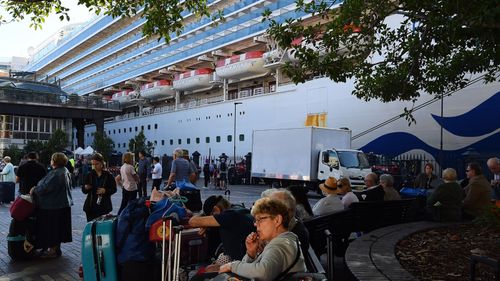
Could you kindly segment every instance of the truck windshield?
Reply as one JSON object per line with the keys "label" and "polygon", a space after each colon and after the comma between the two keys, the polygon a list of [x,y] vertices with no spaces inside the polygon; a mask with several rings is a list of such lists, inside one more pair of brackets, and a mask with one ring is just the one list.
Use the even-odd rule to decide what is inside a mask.
{"label": "truck windshield", "polygon": [[357,151],[338,151],[339,159],[340,157],[340,162],[343,167],[350,168],[361,168],[361,169],[370,167],[367,159],[365,154],[361,152]]}

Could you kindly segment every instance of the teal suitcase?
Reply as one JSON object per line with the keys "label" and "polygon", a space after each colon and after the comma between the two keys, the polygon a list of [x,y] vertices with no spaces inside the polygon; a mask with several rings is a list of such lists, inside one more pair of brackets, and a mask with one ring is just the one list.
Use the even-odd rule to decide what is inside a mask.
{"label": "teal suitcase", "polygon": [[106,215],[87,223],[84,229],[82,239],[82,248],[81,255],[82,259],[83,275],[84,281],[118,281],[118,272],[116,259],[115,242],[115,234],[117,217]]}

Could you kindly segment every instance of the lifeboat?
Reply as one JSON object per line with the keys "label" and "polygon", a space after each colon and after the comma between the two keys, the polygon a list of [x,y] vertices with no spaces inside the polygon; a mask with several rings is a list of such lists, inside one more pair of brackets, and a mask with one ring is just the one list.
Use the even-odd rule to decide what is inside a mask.
{"label": "lifeboat", "polygon": [[135,97],[135,92],[131,90],[126,90],[124,91],[123,91],[113,94],[111,100],[113,101],[117,101],[123,106],[127,106],[133,104],[133,100]]}
{"label": "lifeboat", "polygon": [[175,91],[172,87],[172,82],[169,80],[160,80],[155,82],[146,84],[142,86],[141,85],[141,89],[140,93],[141,97],[153,100],[163,99],[170,98],[175,96]]}
{"label": "lifeboat", "polygon": [[260,51],[256,51],[252,52],[248,52],[240,55],[236,55],[217,62],[216,73],[218,77],[229,79],[235,79],[252,78],[258,76],[266,75],[270,71],[264,68],[265,61],[264,56],[264,52]]}
{"label": "lifeboat", "polygon": [[176,75],[173,84],[173,89],[180,91],[191,91],[202,90],[206,89],[211,88],[210,82],[213,81],[213,69],[207,68],[198,69],[186,72]]}

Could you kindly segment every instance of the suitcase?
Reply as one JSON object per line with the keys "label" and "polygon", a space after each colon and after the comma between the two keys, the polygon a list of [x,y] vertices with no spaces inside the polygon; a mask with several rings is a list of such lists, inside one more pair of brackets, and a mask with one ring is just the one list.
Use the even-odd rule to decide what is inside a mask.
{"label": "suitcase", "polygon": [[182,231],[181,242],[180,261],[180,265],[183,266],[194,265],[206,262],[208,259],[208,245],[206,237],[198,235],[199,228],[193,228],[191,229],[185,229]]}
{"label": "suitcase", "polygon": [[0,182],[0,203],[9,203],[14,201],[15,197],[15,183],[11,182]]}
{"label": "suitcase", "polygon": [[25,260],[33,258],[35,253],[33,245],[30,247],[25,247],[25,241],[29,242],[28,246],[29,244],[34,245],[35,221],[35,217],[31,217],[23,221],[19,221],[12,218],[7,239],[7,243],[8,253],[12,260]]}
{"label": "suitcase", "polygon": [[118,271],[116,259],[115,242],[115,235],[117,218],[109,215],[105,215],[90,222],[86,225],[83,232],[81,256],[82,256],[83,275],[85,281],[106,281],[111,280],[115,281],[119,280],[118,275]]}

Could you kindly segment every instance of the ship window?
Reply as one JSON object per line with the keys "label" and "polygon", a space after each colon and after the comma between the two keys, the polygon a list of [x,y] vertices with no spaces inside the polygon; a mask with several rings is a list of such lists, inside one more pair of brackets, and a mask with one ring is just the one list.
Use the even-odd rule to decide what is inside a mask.
{"label": "ship window", "polygon": [[126,146],[126,143],[123,143],[123,148],[127,147]]}
{"label": "ship window", "polygon": [[108,131],[108,135],[111,135],[111,131],[109,129]]}
{"label": "ship window", "polygon": [[206,137],[206,143],[210,143],[210,137]]}
{"label": "ship window", "polygon": [[120,143],[118,143],[118,148],[120,148]]}
{"label": "ship window", "polygon": [[162,142],[162,146],[165,145],[165,140],[162,140],[161,144]]}
{"label": "ship window", "polygon": [[216,141],[218,144],[221,140],[221,137],[220,136],[216,136]]}
{"label": "ship window", "polygon": [[244,134],[240,134],[239,137],[239,141],[244,141]]}
{"label": "ship window", "polygon": [[132,132],[132,127],[129,127],[129,132]]}
{"label": "ship window", "polygon": [[118,129],[118,133],[120,134],[121,133],[121,129]]}
{"label": "ship window", "polygon": [[187,144],[190,144],[190,138],[187,138],[186,141]]}
{"label": "ship window", "polygon": [[124,127],[123,132],[126,133],[127,129],[126,131],[126,127],[125,129]]}
{"label": "ship window", "polygon": [[200,139],[198,136],[196,139],[196,144],[199,144],[200,143]]}
{"label": "ship window", "polygon": [[227,141],[230,142],[232,142],[232,135],[228,135],[227,137]]}
{"label": "ship window", "polygon": [[89,137],[89,133],[87,133],[87,137]]}
{"label": "ship window", "polygon": [[141,126],[141,131],[144,131],[144,126]]}
{"label": "ship window", "polygon": [[151,129],[151,125],[148,125],[147,129],[148,128],[149,131]]}
{"label": "ship window", "polygon": [[114,128],[113,133],[114,134],[116,134],[116,130]]}
{"label": "ship window", "polygon": [[155,124],[154,127],[154,129],[158,129],[158,124]]}
{"label": "ship window", "polygon": [[154,142],[155,147],[156,146],[158,142],[157,141],[156,139]]}
{"label": "ship window", "polygon": [[182,144],[182,140],[180,139],[178,139],[178,144],[181,145]]}
{"label": "ship window", "polygon": [[138,127],[136,126],[135,128],[135,132],[137,132],[138,131]]}
{"label": "ship window", "polygon": [[170,139],[170,145],[173,145],[173,139]]}

